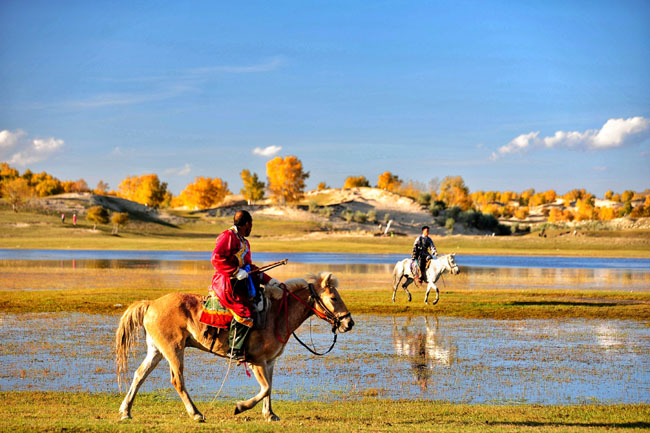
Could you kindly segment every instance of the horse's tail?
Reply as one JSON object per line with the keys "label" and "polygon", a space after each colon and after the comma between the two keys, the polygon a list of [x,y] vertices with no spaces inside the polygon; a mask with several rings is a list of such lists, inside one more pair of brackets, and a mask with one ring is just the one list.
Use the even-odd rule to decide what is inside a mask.
{"label": "horse's tail", "polygon": [[392,278],[393,282],[393,286],[391,287],[395,288],[397,285],[403,273],[403,266],[401,266],[402,261],[400,261],[396,263],[396,264],[393,271]]}
{"label": "horse's tail", "polygon": [[139,331],[143,326],[143,322],[144,316],[149,306],[149,301],[137,301],[129,306],[122,316],[115,335],[116,370],[118,385],[120,392],[122,381],[127,384],[128,362],[128,356],[130,350],[137,340]]}

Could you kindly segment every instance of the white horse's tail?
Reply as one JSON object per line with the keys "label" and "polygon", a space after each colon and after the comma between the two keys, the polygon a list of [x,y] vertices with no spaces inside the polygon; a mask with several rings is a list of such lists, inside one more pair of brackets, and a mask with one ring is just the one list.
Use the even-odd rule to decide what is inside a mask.
{"label": "white horse's tail", "polygon": [[402,262],[398,261],[395,266],[393,272],[392,276],[393,282],[393,287],[396,287],[399,281],[403,274],[403,269]]}

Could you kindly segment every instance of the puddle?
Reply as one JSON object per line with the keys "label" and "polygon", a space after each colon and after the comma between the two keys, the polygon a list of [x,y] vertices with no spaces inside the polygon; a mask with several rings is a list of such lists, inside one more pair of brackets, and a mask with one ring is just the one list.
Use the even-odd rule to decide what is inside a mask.
{"label": "puddle", "polygon": [[[509,403],[564,404],[591,402],[614,403],[650,403],[650,328],[645,324],[633,321],[567,320],[532,320],[502,321],[439,317],[395,317],[355,316],[355,331],[340,336],[334,350],[325,357],[312,356],[292,339],[275,367],[274,397],[285,400],[324,400],[357,399],[368,396],[392,399],[418,399],[473,403]],[[0,353],[0,389],[4,391],[21,390],[66,390],[100,392],[117,392],[113,362],[113,336],[119,317],[73,313],[0,314],[0,338],[3,343]],[[210,400],[218,390],[227,368],[227,361],[189,348],[186,352],[185,370],[188,390],[193,397]],[[220,399],[251,397],[258,389],[257,382],[245,375],[243,367],[232,367]],[[143,385],[144,392],[159,391],[176,395],[169,384],[169,370],[164,360]],[[329,325],[313,320],[311,337],[320,350],[326,349],[332,340]],[[140,343],[129,364],[131,374],[144,356],[144,342]],[[308,322],[301,327],[299,335],[306,342],[311,341]]]}

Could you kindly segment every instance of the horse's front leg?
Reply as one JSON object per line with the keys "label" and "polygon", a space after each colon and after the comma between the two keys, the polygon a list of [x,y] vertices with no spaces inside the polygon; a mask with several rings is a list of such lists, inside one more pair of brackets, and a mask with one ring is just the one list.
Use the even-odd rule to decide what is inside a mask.
{"label": "horse's front leg", "polygon": [[271,390],[271,386],[267,376],[267,362],[262,362],[261,364],[255,365],[251,365],[251,368],[260,386],[260,392],[250,399],[243,401],[236,402],[235,415],[236,415],[252,408],[264,398],[270,395]]}
{"label": "horse's front leg", "polygon": [[274,360],[267,363],[266,373],[269,385],[269,391],[267,396],[263,400],[263,415],[267,421],[278,421],[281,419],[272,411],[271,400],[273,373],[275,361]]}
{"label": "horse's front leg", "polygon": [[424,304],[428,304],[428,298],[432,287],[435,288],[436,294],[436,298],[433,302],[432,305],[434,305],[438,302],[439,298],[439,290],[437,286],[433,282],[429,282],[427,286],[427,289],[424,302],[426,303]]}

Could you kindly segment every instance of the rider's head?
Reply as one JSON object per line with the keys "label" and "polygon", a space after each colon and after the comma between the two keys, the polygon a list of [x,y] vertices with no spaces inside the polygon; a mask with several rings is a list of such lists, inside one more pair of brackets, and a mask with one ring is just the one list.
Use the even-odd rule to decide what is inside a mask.
{"label": "rider's head", "polygon": [[240,210],[235,213],[234,218],[234,224],[237,228],[239,233],[243,236],[246,237],[250,235],[252,228],[252,217],[248,211],[244,210]]}
{"label": "rider's head", "polygon": [[422,235],[427,236],[428,236],[429,232],[429,226],[423,226],[422,229]]}

